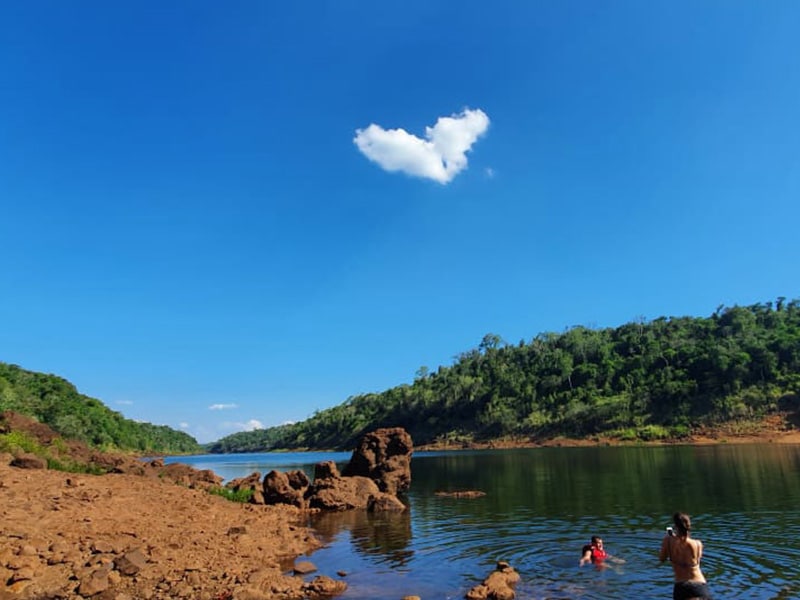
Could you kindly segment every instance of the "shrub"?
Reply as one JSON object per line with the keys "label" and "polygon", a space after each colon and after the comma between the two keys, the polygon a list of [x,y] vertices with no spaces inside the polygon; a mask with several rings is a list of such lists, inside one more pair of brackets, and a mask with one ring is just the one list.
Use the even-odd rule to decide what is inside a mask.
{"label": "shrub", "polygon": [[242,503],[248,503],[253,496],[253,490],[247,489],[234,490],[227,488],[214,486],[208,489],[209,493],[223,497],[230,501]]}
{"label": "shrub", "polygon": [[652,441],[666,439],[670,437],[670,430],[663,426],[650,424],[643,427],[639,428],[637,434],[640,439],[646,441]]}
{"label": "shrub", "polygon": [[20,452],[32,453],[45,458],[47,454],[46,450],[35,438],[24,432],[20,431],[11,431],[4,434],[0,434],[0,451],[8,452],[12,454],[17,454]]}

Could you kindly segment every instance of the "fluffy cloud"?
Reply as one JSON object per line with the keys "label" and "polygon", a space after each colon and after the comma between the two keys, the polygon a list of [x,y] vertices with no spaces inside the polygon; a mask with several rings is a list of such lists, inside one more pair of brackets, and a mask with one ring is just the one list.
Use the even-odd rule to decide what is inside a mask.
{"label": "fluffy cloud", "polygon": [[258,429],[264,429],[262,422],[256,419],[251,419],[245,422],[225,422],[221,424],[221,428],[233,431],[252,431]]}
{"label": "fluffy cloud", "polygon": [[223,410],[234,409],[238,407],[238,405],[234,403],[223,404],[219,403],[221,404],[214,404],[209,406],[209,410]]}
{"label": "fluffy cloud", "polygon": [[251,431],[257,429],[264,429],[264,425],[259,420],[255,419],[251,419],[243,424],[242,423],[244,431]]}
{"label": "fluffy cloud", "polygon": [[480,136],[486,132],[490,122],[488,116],[480,109],[466,109],[459,114],[439,118],[433,127],[426,127],[424,140],[401,129],[393,129],[387,130],[375,124],[370,124],[367,128],[357,130],[353,141],[364,155],[387,171],[393,172],[400,171],[415,176],[428,178],[443,184],[448,183],[460,172],[467,167],[467,153]]}

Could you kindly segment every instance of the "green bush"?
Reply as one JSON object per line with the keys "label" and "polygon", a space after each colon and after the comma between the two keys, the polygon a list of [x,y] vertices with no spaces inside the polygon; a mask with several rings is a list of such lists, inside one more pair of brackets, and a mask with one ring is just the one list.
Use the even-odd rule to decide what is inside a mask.
{"label": "green bush", "polygon": [[639,438],[644,441],[651,441],[667,439],[671,437],[669,428],[658,425],[654,425],[647,425],[638,429],[637,433]]}
{"label": "green bush", "polygon": [[102,475],[108,473],[105,469],[97,465],[81,463],[70,459],[59,459],[48,457],[47,462],[48,469],[65,472],[74,473],[82,473],[96,475]]}
{"label": "green bush", "polygon": [[208,489],[209,493],[220,496],[230,501],[242,503],[249,503],[253,496],[253,490],[248,489],[232,490],[228,488],[214,486]]}
{"label": "green bush", "polygon": [[4,434],[0,434],[0,451],[7,452],[14,454],[21,452],[33,453],[44,458],[48,454],[46,449],[38,443],[38,441],[27,433],[19,431],[12,431]]}

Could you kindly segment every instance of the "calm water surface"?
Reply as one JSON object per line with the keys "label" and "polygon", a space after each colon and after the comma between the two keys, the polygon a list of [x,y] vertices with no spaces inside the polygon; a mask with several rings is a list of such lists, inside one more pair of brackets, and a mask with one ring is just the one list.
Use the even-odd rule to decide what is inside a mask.
{"label": "calm water surface", "polygon": [[[518,599],[671,598],[672,568],[658,563],[657,554],[663,532],[676,508],[692,514],[695,536],[705,543],[702,567],[716,599],[800,599],[800,446],[764,445],[725,445],[696,447],[554,448],[473,452],[415,453],[412,463],[412,487],[405,499],[410,509],[402,515],[374,515],[359,511],[315,516],[309,520],[327,546],[311,556],[320,573],[334,577],[344,569],[349,587],[340,600],[398,600],[405,595],[419,595],[425,600],[462,598],[467,590],[484,579],[498,560],[508,560],[523,578],[516,588]],[[259,471],[301,469],[312,475],[315,462],[332,459],[342,465],[349,461],[350,453],[218,455],[170,459],[212,469],[227,479]],[[603,536],[607,551],[627,562],[600,570],[593,566],[577,567],[581,547],[594,534]],[[487,496],[471,500],[436,497],[435,491],[483,490]]]}

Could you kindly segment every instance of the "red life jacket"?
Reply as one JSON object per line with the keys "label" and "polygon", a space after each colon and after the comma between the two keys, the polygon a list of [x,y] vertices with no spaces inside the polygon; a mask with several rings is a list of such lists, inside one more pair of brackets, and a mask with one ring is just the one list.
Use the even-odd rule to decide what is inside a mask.
{"label": "red life jacket", "polygon": [[597,563],[602,562],[608,557],[606,551],[595,546],[591,546],[591,559],[593,563]]}

